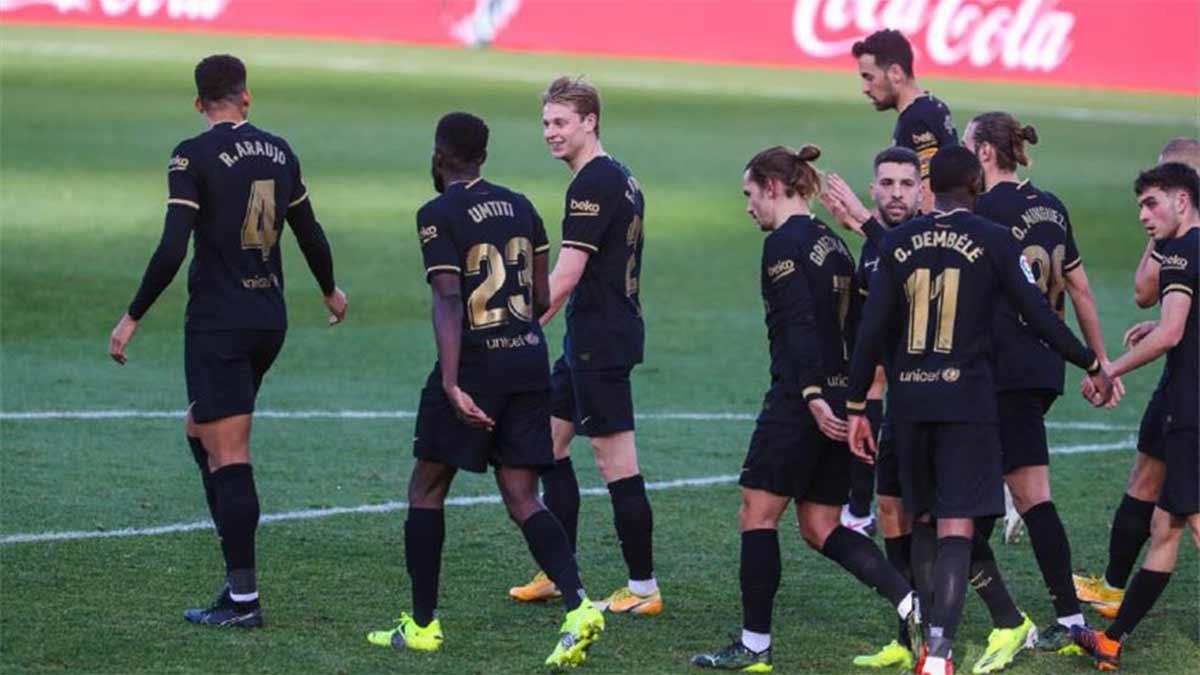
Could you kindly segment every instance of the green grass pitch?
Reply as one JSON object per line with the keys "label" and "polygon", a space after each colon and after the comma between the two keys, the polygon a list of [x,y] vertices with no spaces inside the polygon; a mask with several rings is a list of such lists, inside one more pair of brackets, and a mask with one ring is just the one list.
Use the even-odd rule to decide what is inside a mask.
{"label": "green grass pitch", "polygon": [[[872,155],[888,143],[894,115],[875,113],[858,92],[854,74],[794,71],[208,36],[30,28],[0,25],[0,411],[179,410],[184,406],[181,321],[185,294],[182,273],[146,318],[123,369],[106,359],[107,334],[131,297],[161,230],[167,156],[176,142],[203,129],[192,107],[191,67],[204,54],[228,50],[248,60],[254,97],[252,121],[289,139],[298,152],[351,304],[348,324],[328,329],[317,291],[290,236],[285,239],[292,331],[259,401],[260,410],[412,410],[434,355],[413,213],[432,193],[427,172],[432,128],[441,113],[462,108],[484,116],[493,129],[487,176],[529,194],[550,225],[559,221],[569,173],[547,155],[540,137],[538,92],[557,73],[585,73],[603,89],[605,147],[634,169],[648,196],[644,296],[648,333],[647,362],[635,372],[636,401],[640,412],[755,413],[767,380],[765,338],[758,292],[760,235],[744,212],[738,177],[746,159],[767,144],[814,142],[825,150],[819,165],[865,187]],[[534,570],[523,542],[498,505],[450,506],[440,609],[447,637],[443,652],[431,656],[372,649],[363,634],[390,622],[410,602],[403,566],[401,511],[264,524],[258,535],[261,581],[270,626],[263,632],[210,632],[184,623],[180,610],[208,599],[219,583],[220,557],[211,532],[0,545],[0,672],[526,672],[540,669],[562,616],[558,606],[517,606],[504,593]],[[1197,132],[1195,99],[930,80],[924,83],[950,104],[960,127],[977,111],[1007,108],[1040,129],[1030,177],[1068,204],[1113,353],[1127,325],[1155,315],[1132,307],[1131,273],[1145,244],[1129,188],[1137,170],[1151,164],[1167,138]],[[138,528],[201,520],[207,514],[178,419],[23,420],[1,418],[0,534]],[[690,654],[720,645],[740,623],[735,485],[721,484],[654,491],[657,566],[668,608],[658,619],[615,617],[585,666],[588,672],[686,672]],[[411,459],[412,419],[263,419],[257,421],[253,448],[264,514],[402,500]],[[791,520],[783,528],[784,579],[775,610],[776,665],[780,672],[848,672],[850,657],[890,640],[894,622],[885,604],[802,543]],[[1106,557],[1108,527],[1131,463],[1130,440],[1158,371],[1158,366],[1128,378],[1128,400],[1115,412],[1092,411],[1074,394],[1077,372],[1050,419],[1111,425],[1099,431],[1057,426],[1050,437],[1056,448],[1092,450],[1054,456],[1053,486],[1079,569],[1098,573]],[[739,467],[752,425],[745,419],[643,419],[638,432],[644,473],[650,481],[729,475]],[[1174,581],[1127,648],[1126,670],[1137,673],[1192,672],[1199,656],[1198,555],[1186,542]],[[584,498],[579,556],[591,594],[599,597],[624,581],[606,497]],[[1044,626],[1053,614],[1029,547],[995,546],[1018,603]],[[956,656],[963,671],[981,654],[989,625],[979,601],[969,598]],[[1023,655],[1012,673],[1089,672],[1083,658]],[[463,475],[451,496],[491,495],[490,477]],[[583,486],[602,487],[586,446],[574,450]],[[562,322],[550,330],[557,354]]]}

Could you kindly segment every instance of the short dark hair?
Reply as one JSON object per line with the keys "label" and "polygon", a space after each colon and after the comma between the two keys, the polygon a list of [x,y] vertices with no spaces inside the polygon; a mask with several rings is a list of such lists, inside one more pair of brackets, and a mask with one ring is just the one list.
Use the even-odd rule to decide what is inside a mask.
{"label": "short dark hair", "polygon": [[226,54],[219,54],[206,57],[195,66],[194,75],[198,96],[204,104],[215,103],[232,97],[239,96],[245,91],[247,75],[244,63],[236,57]]}
{"label": "short dark hair", "polygon": [[466,112],[452,112],[445,115],[439,120],[435,134],[436,145],[456,167],[476,167],[484,163],[489,137],[489,130],[486,124],[481,118]]}
{"label": "short dark hair", "polygon": [[931,160],[929,173],[932,191],[936,194],[962,190],[970,191],[976,189],[979,185],[982,174],[982,168],[977,156],[963,146],[956,145],[944,147],[938,150]]}
{"label": "short dark hair", "polygon": [[1188,165],[1178,162],[1168,162],[1141,172],[1134,183],[1135,194],[1140,196],[1144,192],[1151,188],[1158,188],[1164,190],[1185,190],[1188,194],[1192,205],[1194,209],[1200,210],[1200,175]]}
{"label": "short dark hair", "polygon": [[885,163],[908,164],[913,166],[919,177],[921,170],[921,165],[919,157],[916,152],[909,148],[901,146],[893,146],[884,150],[877,154],[874,160],[874,169],[877,171],[880,165]]}
{"label": "short dark hair", "polygon": [[906,76],[910,78],[914,76],[913,64],[914,58],[911,44],[900,31],[892,29],[885,29],[874,32],[864,39],[854,43],[852,47],[852,54],[856,59],[866,54],[873,55],[878,66],[885,70],[893,64],[899,65]]}

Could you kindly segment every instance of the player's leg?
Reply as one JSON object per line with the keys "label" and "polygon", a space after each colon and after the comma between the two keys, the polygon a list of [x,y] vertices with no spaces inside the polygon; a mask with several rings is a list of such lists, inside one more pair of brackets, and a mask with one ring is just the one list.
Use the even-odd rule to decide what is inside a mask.
{"label": "player's leg", "polygon": [[1165,431],[1165,412],[1162,387],[1154,391],[1144,413],[1139,429],[1135,459],[1125,493],[1115,512],[1110,530],[1108,563],[1103,577],[1076,575],[1074,579],[1077,597],[1082,601],[1090,603],[1103,615],[1109,618],[1115,617],[1127,582],[1143,546],[1150,536],[1150,521],[1166,475],[1164,443]]}
{"label": "player's leg", "polygon": [[[577,550],[580,492],[570,453],[570,447],[575,435],[574,421],[577,417],[577,413],[571,371],[562,357],[553,366],[551,378],[550,421],[554,461],[553,465],[543,470],[540,476],[543,490],[542,500],[547,509],[558,519],[566,533],[572,552]],[[527,584],[509,588],[509,595],[517,600],[525,602],[544,601],[559,597],[560,593],[558,589],[544,572],[539,570]]]}
{"label": "player's leg", "polygon": [[1018,609],[1006,585],[995,558],[990,539],[997,521],[995,517],[975,518],[975,530],[972,540],[971,564],[969,582],[987,608],[993,624],[984,653],[973,667],[973,673],[987,673],[996,672],[1009,666],[1020,652],[1032,648],[1038,637],[1038,632],[1032,620]]}
{"label": "player's leg", "polygon": [[220,532],[219,517],[216,502],[216,492],[211,470],[209,466],[209,456],[199,436],[199,431],[196,427],[192,417],[191,407],[189,404],[185,420],[185,436],[200,474],[202,484],[205,494],[206,503],[219,541],[220,541]]}
{"label": "player's leg", "polygon": [[597,467],[607,486],[610,495],[616,531],[628,570],[628,584],[610,595],[602,604],[611,612],[656,615],[663,610],[663,600],[654,574],[653,557],[653,513],[645,488],[645,481],[640,472],[634,427],[634,413],[629,369],[618,369],[573,372],[574,388],[581,429],[590,436]]}
{"label": "player's leg", "polygon": [[[870,509],[875,490],[877,464],[869,464],[855,460],[851,464],[849,499],[841,514],[841,524],[861,534],[873,537],[877,529],[876,517]],[[878,399],[867,399],[867,416],[873,430],[880,430],[883,417],[883,401]]]}
{"label": "player's leg", "polygon": [[[773,668],[771,656],[771,627],[774,599],[780,584],[782,564],[777,531],[780,518],[790,502],[790,497],[768,490],[743,485],[739,522],[741,537],[739,576],[743,615],[741,636],[725,647],[712,652],[695,655],[690,662],[698,667],[749,672],[770,672]],[[743,481],[777,483],[778,476],[769,476],[769,467],[752,464],[761,449],[756,444],[757,438],[752,440],[750,453],[746,461],[747,470],[742,473]],[[757,429],[754,436],[762,437]]]}

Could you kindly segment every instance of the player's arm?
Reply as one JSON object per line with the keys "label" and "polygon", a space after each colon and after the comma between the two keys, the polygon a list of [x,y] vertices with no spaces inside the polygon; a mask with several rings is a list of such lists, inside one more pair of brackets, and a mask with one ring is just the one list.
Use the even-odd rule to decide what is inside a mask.
{"label": "player's arm", "polygon": [[848,441],[853,453],[861,459],[871,463],[876,449],[874,434],[866,417],[868,393],[874,381],[878,365],[881,361],[888,332],[899,301],[898,287],[892,277],[890,258],[886,250],[881,250],[879,265],[872,276],[871,291],[863,308],[850,366],[848,398],[846,404],[848,419]]}
{"label": "player's arm", "polygon": [[293,174],[293,190],[289,201],[286,219],[294,234],[310,270],[320,287],[325,303],[331,314],[329,322],[332,326],[344,320],[347,309],[347,299],[345,293],[336,286],[331,248],[321,225],[316,219],[307,188],[302,178],[299,160],[289,147],[288,152]]}
{"label": "player's arm", "polygon": [[1149,308],[1157,303],[1159,296],[1159,277],[1162,255],[1158,249],[1159,243],[1152,238],[1147,244],[1142,257],[1136,269],[1134,281],[1134,299],[1137,306],[1141,308]]}
{"label": "player's arm", "polygon": [[826,176],[825,188],[819,196],[821,202],[834,218],[845,228],[865,237],[878,247],[887,231],[873,214],[860,200],[845,180],[835,173],[831,173]]}
{"label": "player's arm", "polygon": [[533,244],[534,248],[533,269],[533,281],[532,296],[534,316],[541,318],[551,307],[551,295],[549,277],[549,252],[550,246],[542,219],[530,202],[529,206],[533,221]]}
{"label": "player's arm", "polygon": [[610,225],[617,206],[616,200],[622,197],[603,181],[591,176],[577,176],[568,189],[565,201],[565,214],[562,227],[562,247],[553,270],[550,274],[550,298],[549,309],[540,317],[540,323],[545,326],[561,308],[575,289],[583,275],[590,256],[599,252],[606,230]]}
{"label": "player's arm", "polygon": [[[1080,329],[1088,346],[1094,351],[1102,364],[1108,364],[1108,359],[1102,329],[1095,300],[1091,290],[1082,261],[1069,268],[1065,275],[1066,284]],[[1123,383],[1114,375],[1114,394],[1109,406],[1115,405],[1125,393]]]}
{"label": "player's arm", "polygon": [[125,348],[132,339],[141,319],[161,294],[170,284],[186,257],[189,239],[198,215],[198,208],[175,201],[169,201],[161,239],[148,264],[136,295],[110,335],[109,354],[116,362],[123,365],[126,361]]}
{"label": "player's arm", "polygon": [[1155,328],[1139,341],[1129,350],[1111,364],[1111,371],[1114,377],[1130,372],[1158,358],[1176,346],[1181,341],[1185,331],[1191,306],[1191,295],[1184,293],[1172,293],[1162,297],[1160,318]]}

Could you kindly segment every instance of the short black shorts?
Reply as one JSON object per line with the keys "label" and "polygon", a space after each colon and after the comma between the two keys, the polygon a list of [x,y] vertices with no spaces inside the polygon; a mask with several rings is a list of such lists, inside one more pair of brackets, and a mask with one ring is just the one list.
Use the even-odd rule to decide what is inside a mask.
{"label": "short black shorts", "polygon": [[785,396],[768,396],[769,407],[759,416],[740,475],[739,484],[744,487],[763,490],[800,501],[836,506],[845,504],[849,495],[851,455],[848,445],[831,440],[821,432],[812,418],[802,397],[798,394]]}
{"label": "short black shorts", "polygon": [[200,424],[232,416],[253,413],[255,406],[255,399],[263,378],[280,352],[284,341],[285,330],[216,330],[212,331],[185,331],[185,377],[192,420]]}
{"label": "short black shorts", "polygon": [[875,469],[877,495],[898,498],[903,495],[899,475],[899,469],[894,448],[894,442],[891,421],[885,417],[881,423],[877,439],[877,451]]}
{"label": "short black shorts", "polygon": [[929,513],[936,518],[969,518],[1002,515],[1004,511],[1003,478],[1001,471],[1001,452],[997,425],[976,423],[907,422],[893,420],[890,424],[905,508],[914,517]]}
{"label": "short black shorts", "polygon": [[488,465],[537,469],[552,466],[554,462],[549,417],[550,393],[545,391],[497,394],[468,391],[476,404],[497,423],[492,431],[468,427],[459,420],[440,383],[431,381],[422,389],[416,424],[413,453],[416,458],[445,464],[476,473],[485,472]]}
{"label": "short black shorts", "polygon": [[1045,415],[1058,397],[1056,392],[1045,390],[1012,390],[999,392],[997,398],[1000,440],[1002,452],[1002,465],[1004,474],[1029,466],[1049,466],[1049,449],[1045,426]]}
{"label": "short black shorts", "polygon": [[1195,428],[1177,428],[1167,430],[1163,440],[1166,456],[1166,477],[1158,502],[1159,507],[1175,516],[1186,517],[1200,512],[1200,432]]}
{"label": "short black shorts", "polygon": [[1163,387],[1159,386],[1153,392],[1144,412],[1139,429],[1137,443],[1137,451],[1164,462],[1168,461],[1165,445],[1165,437],[1167,433],[1167,421],[1165,397]]}
{"label": "short black shorts", "polygon": [[573,370],[561,356],[554,364],[551,375],[551,415],[556,418],[574,422],[576,433],[585,436],[605,436],[621,432],[634,430],[634,414],[630,376],[632,368],[624,368],[597,370]]}

